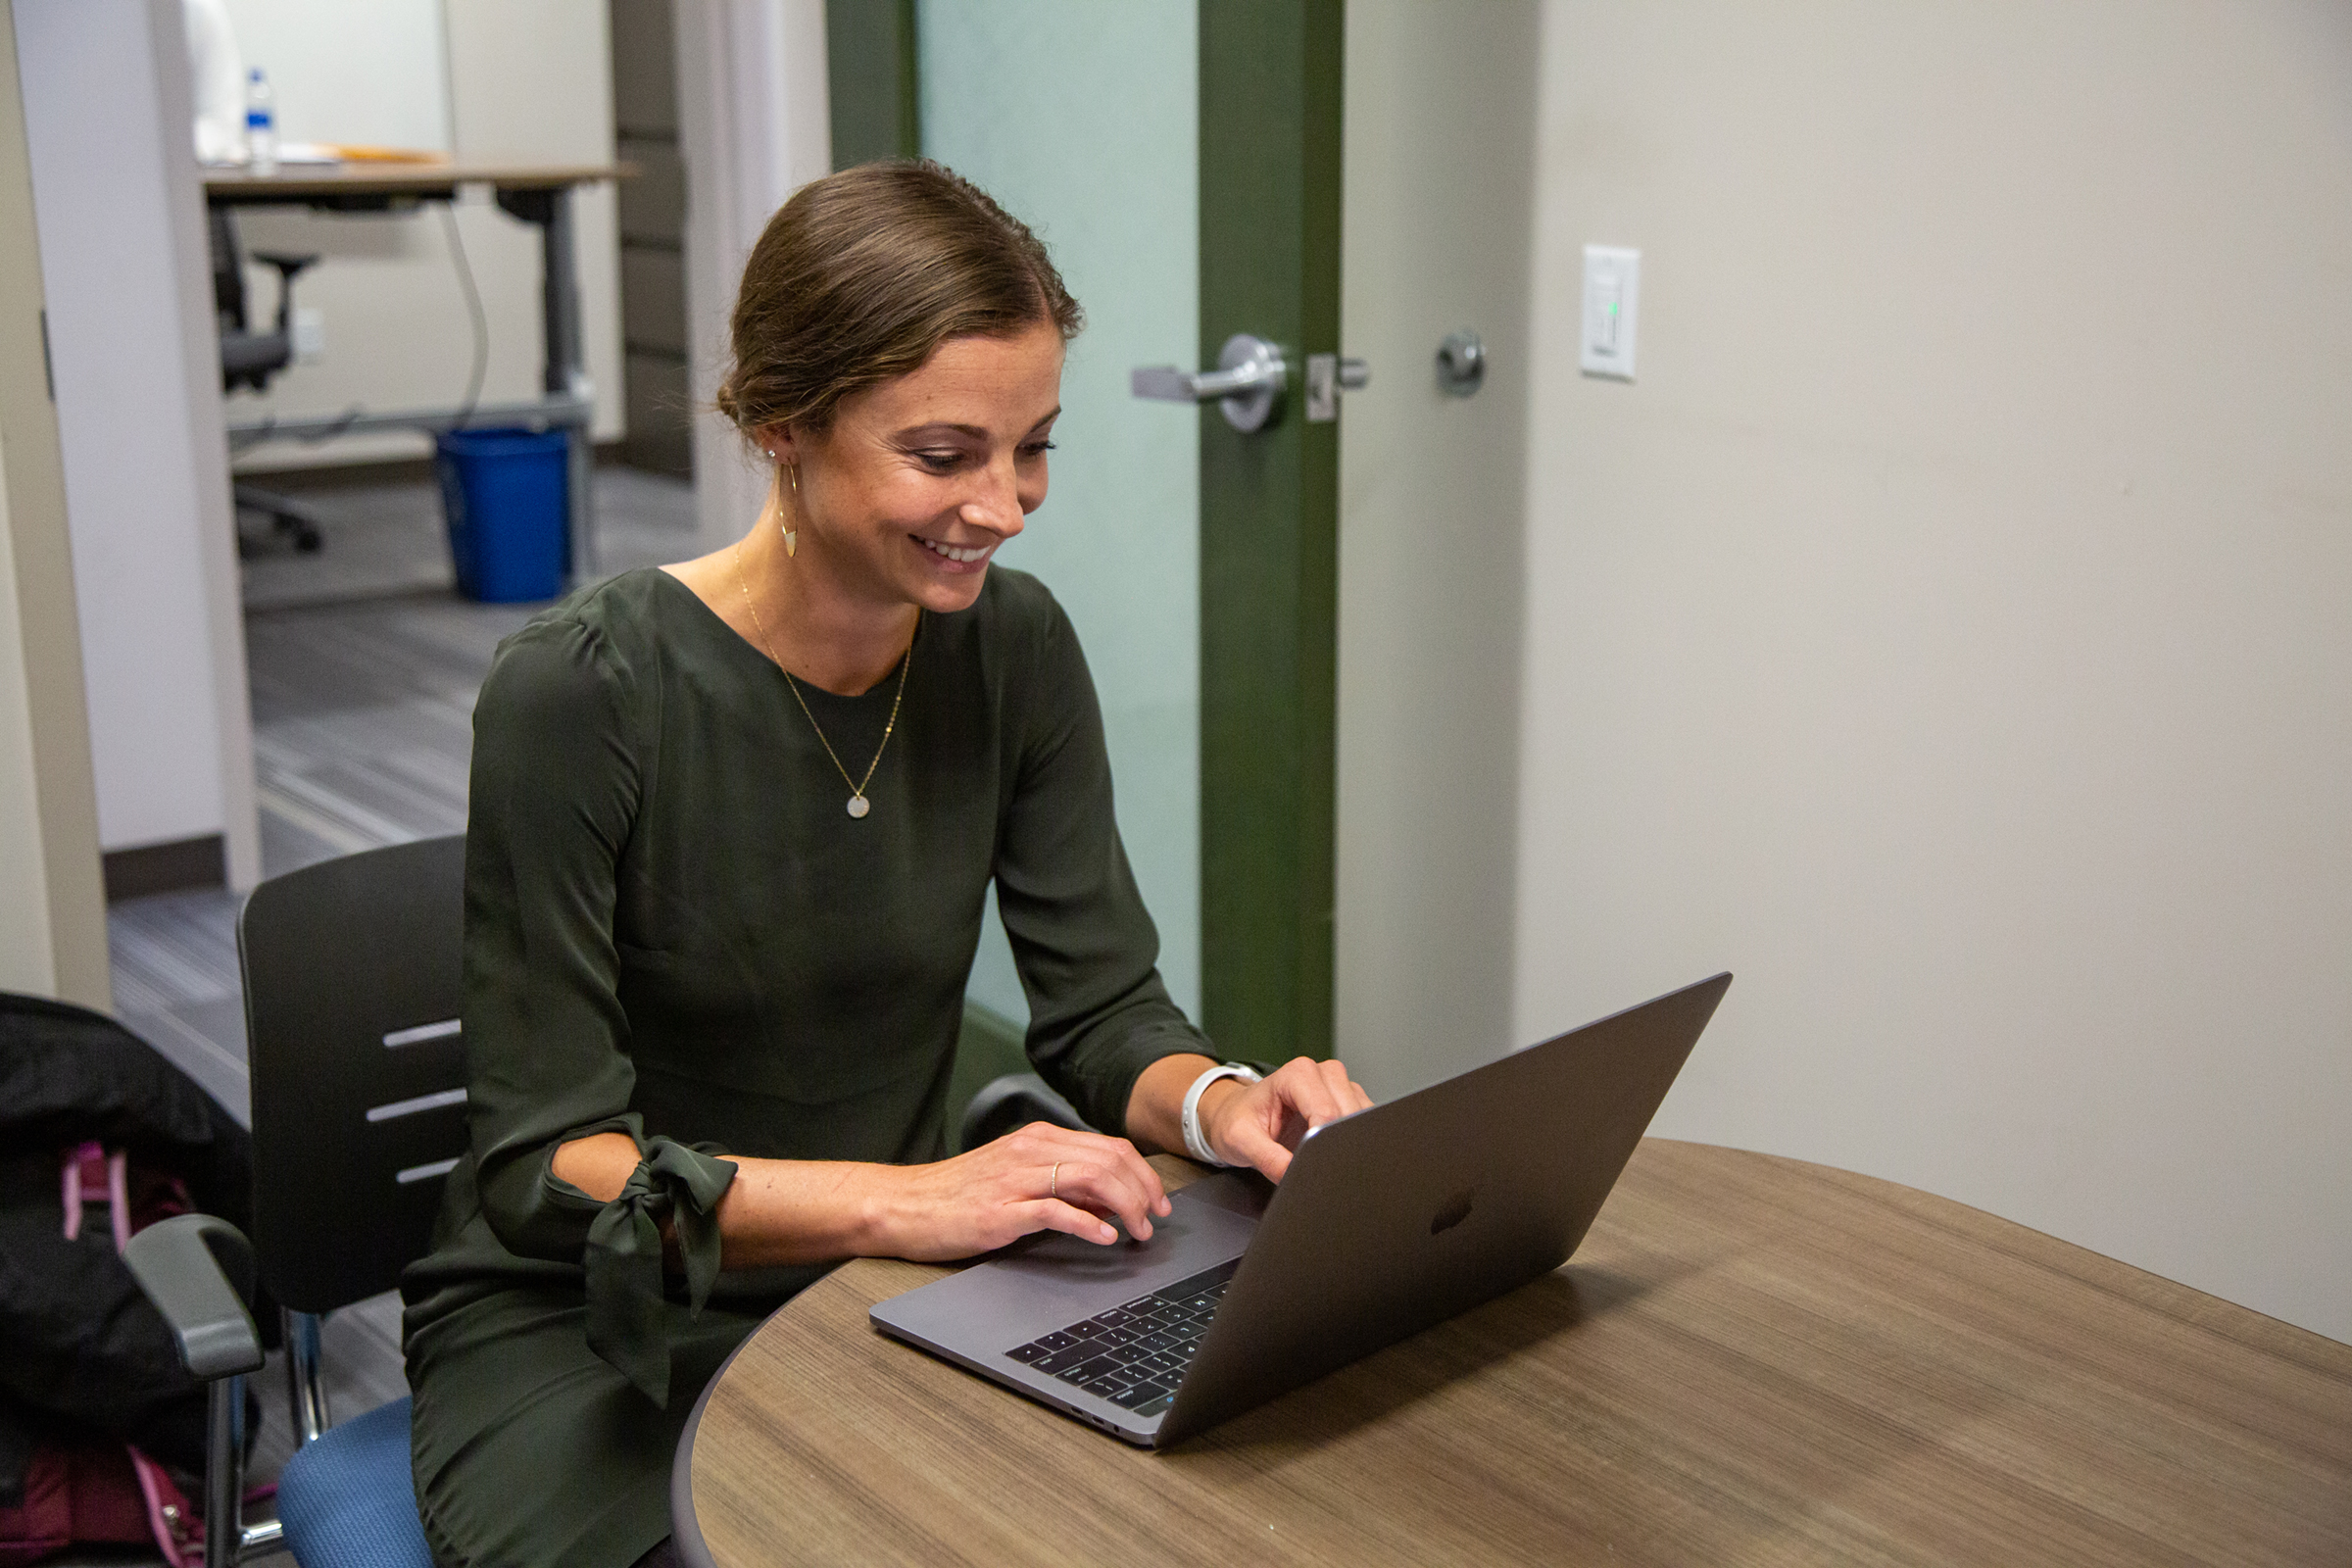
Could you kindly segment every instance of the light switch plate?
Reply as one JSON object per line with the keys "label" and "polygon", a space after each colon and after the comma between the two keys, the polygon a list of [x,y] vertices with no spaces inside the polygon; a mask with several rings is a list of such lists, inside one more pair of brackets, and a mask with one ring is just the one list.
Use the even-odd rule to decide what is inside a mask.
{"label": "light switch plate", "polygon": [[1584,270],[1580,365],[1584,373],[1632,380],[1635,370],[1641,251],[1637,249],[1587,244],[1584,250]]}

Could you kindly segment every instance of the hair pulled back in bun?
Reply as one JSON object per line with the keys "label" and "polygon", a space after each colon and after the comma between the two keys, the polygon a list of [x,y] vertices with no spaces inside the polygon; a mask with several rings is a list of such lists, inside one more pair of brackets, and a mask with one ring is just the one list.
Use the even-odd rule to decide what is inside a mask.
{"label": "hair pulled back in bun", "polygon": [[716,397],[717,408],[746,435],[784,424],[822,433],[844,398],[913,371],[947,339],[964,336],[1009,336],[1049,321],[1068,340],[1082,328],[1083,317],[1036,235],[974,185],[933,161],[897,161],[860,165],[805,185],[769,220],[747,264],[731,325],[733,365]]}

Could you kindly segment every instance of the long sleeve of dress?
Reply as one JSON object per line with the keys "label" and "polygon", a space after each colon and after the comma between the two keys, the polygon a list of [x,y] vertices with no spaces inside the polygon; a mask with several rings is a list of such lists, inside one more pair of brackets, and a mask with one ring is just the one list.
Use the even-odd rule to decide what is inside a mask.
{"label": "long sleeve of dress", "polygon": [[1122,1135],[1135,1082],[1152,1062],[1174,1054],[1213,1054],[1213,1048],[1169,998],[1156,970],[1158,940],[1126,858],[1114,814],[1112,782],[1098,698],[1074,629],[1058,605],[1050,602],[1035,623],[1035,678],[1028,683],[1016,786],[1002,828],[996,870],[999,905],[1032,1012],[1026,1051],[1039,1070],[1097,1128]]}
{"label": "long sleeve of dress", "polygon": [[470,1117],[481,1202],[493,1231],[517,1255],[576,1263],[598,1206],[586,1194],[571,1202],[547,1172],[555,1148],[568,1137],[622,1126],[633,1089],[612,926],[615,862],[635,808],[641,779],[630,734],[626,673],[603,656],[602,639],[576,621],[534,622],[508,645],[477,700],[467,846],[464,1022],[471,1072]]}
{"label": "long sleeve of dress", "polygon": [[[516,1255],[584,1266],[590,1346],[660,1402],[665,1397],[668,1362],[659,1324],[662,1290],[661,1222],[674,1220],[696,1307],[708,1295],[720,1259],[714,1206],[735,1169],[709,1148],[688,1148],[648,1132],[631,1103],[636,1072],[625,1049],[629,1022],[618,1001],[613,922],[616,862],[635,813],[647,751],[628,673],[604,654],[598,634],[574,620],[534,623],[508,646],[478,700],[466,871],[464,1024],[469,1058],[469,1110],[480,1201],[491,1230]],[[626,1133],[639,1148],[642,1162],[619,1198],[605,1204],[553,1175],[553,1154],[564,1142],[607,1130]]]}

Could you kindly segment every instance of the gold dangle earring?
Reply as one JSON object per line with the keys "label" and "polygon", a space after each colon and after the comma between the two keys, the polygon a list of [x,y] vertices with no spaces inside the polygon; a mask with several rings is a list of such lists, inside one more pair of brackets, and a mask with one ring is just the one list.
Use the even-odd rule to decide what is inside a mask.
{"label": "gold dangle earring", "polygon": [[[791,494],[790,511],[792,520],[797,524],[798,518],[799,489],[798,485],[797,465],[785,464],[782,471],[789,476]],[[788,525],[783,529],[788,558],[796,556],[798,528]]]}

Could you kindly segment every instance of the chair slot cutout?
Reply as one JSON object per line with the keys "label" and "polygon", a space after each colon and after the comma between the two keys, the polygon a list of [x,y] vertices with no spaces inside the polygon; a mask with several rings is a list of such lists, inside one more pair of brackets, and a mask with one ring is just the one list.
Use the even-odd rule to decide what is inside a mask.
{"label": "chair slot cutout", "polygon": [[382,1043],[389,1050],[459,1035],[462,1031],[462,1020],[454,1018],[388,1032],[382,1038]]}
{"label": "chair slot cutout", "polygon": [[452,1157],[404,1168],[396,1172],[395,1181],[401,1185],[408,1185],[444,1176],[454,1169],[460,1159]]}
{"label": "chair slot cutout", "polygon": [[463,1103],[467,1098],[467,1091],[462,1087],[369,1107],[366,1113],[367,1122],[376,1123],[425,1111]]}

